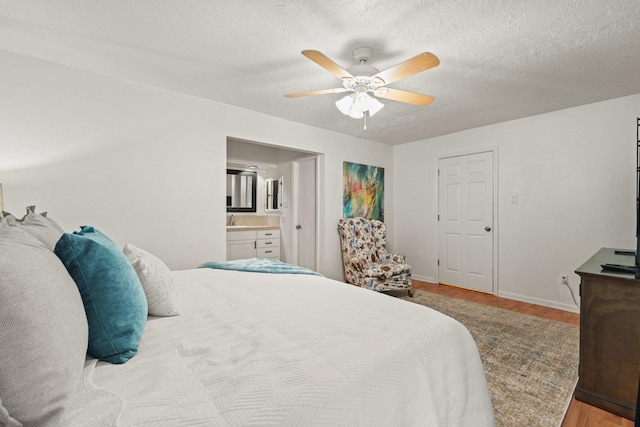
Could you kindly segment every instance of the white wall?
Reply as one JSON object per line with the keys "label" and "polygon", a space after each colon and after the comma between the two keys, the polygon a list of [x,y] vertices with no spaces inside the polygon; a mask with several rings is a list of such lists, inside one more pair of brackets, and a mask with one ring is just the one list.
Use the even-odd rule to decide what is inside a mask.
{"label": "white wall", "polygon": [[[436,280],[437,185],[436,170],[438,156],[498,146],[498,287],[500,295],[568,309],[573,305],[568,290],[557,285],[559,273],[570,273],[601,246],[630,247],[634,245],[635,118],[640,114],[640,94],[394,147],[294,123],[239,108],[95,74],[0,50],[0,180],[4,187],[5,209],[19,214],[31,203],[47,211],[69,232],[85,224],[94,225],[122,244],[129,241],[159,255],[174,269],[193,267],[204,261],[224,259],[226,142],[227,136],[323,154],[320,164],[321,184],[321,272],[332,278],[343,277],[336,224],[342,213],[342,161],[349,161],[385,167],[385,215],[394,249],[408,254],[415,276]],[[577,291],[578,277],[570,274],[571,286]],[[510,204],[512,195],[519,195],[519,204]]]}
{"label": "white wall", "polygon": [[107,233],[120,245],[131,242],[158,255],[173,269],[192,268],[205,261],[225,259],[225,208],[226,142],[228,136],[325,154],[322,169],[321,273],[333,278],[343,278],[336,223],[342,214],[342,164],[344,160],[387,167],[385,209],[388,221],[392,223],[393,189],[393,147],[283,120],[235,107],[79,70],[0,50],[0,181],[3,185],[6,210],[21,213],[26,205],[36,204],[39,210],[46,210],[69,232],[87,223]]}
{"label": "white wall", "polygon": [[[577,298],[579,278],[573,271],[601,247],[635,248],[635,211],[636,117],[640,116],[640,94],[470,130],[394,147],[395,186],[394,190],[395,234],[396,249],[407,254],[415,276],[432,281],[437,280],[437,159],[443,156],[498,147],[498,200],[497,225],[498,263],[498,295],[506,297],[573,311],[577,310],[566,287],[559,286],[559,273],[569,273],[571,286]],[[511,204],[512,196],[518,196],[518,204]]]}

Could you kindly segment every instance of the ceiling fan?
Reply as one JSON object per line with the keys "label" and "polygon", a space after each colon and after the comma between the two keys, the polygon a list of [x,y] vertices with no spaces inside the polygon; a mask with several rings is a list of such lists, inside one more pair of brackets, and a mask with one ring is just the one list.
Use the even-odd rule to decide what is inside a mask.
{"label": "ceiling fan", "polygon": [[386,87],[389,84],[439,65],[439,59],[431,53],[424,52],[383,71],[368,64],[372,54],[372,48],[363,46],[354,49],[352,54],[357,63],[345,70],[319,51],[313,50],[305,50],[301,53],[342,80],[343,87],[337,88],[286,94],[287,99],[305,96],[348,92],[352,92],[336,102],[337,108],[344,114],[357,119],[373,116],[385,106],[375,98],[387,99],[419,106],[424,106],[432,103],[435,97]]}

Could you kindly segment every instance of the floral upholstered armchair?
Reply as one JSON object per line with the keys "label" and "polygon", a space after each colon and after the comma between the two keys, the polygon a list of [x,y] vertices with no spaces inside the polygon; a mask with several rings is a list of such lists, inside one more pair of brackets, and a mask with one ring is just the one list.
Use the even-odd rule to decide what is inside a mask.
{"label": "floral upholstered armchair", "polygon": [[409,296],[413,296],[410,265],[406,264],[406,255],[386,252],[386,227],[383,222],[359,217],[346,219],[340,219],[338,227],[341,241],[342,258],[344,266],[345,282],[377,291],[408,290]]}

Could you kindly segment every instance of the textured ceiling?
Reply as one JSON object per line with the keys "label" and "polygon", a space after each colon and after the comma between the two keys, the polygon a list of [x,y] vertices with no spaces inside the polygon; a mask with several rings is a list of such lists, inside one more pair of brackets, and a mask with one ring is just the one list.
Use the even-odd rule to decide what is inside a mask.
{"label": "textured ceiling", "polygon": [[[397,144],[611,98],[640,93],[640,3],[636,0],[434,0],[430,1],[380,0],[248,0],[244,1],[200,0],[44,0],[14,1],[0,0],[0,48],[10,51],[243,107],[290,120],[390,144]],[[359,121],[342,115],[333,104],[342,94],[286,99],[284,93],[340,87],[340,80],[299,53],[305,49],[317,49],[345,68],[355,64],[350,51],[361,44],[374,48],[371,65],[383,70],[426,50],[440,57],[440,66],[393,83],[390,87],[435,96],[435,102],[423,108],[384,100],[385,108],[370,120],[367,130],[362,130]]]}

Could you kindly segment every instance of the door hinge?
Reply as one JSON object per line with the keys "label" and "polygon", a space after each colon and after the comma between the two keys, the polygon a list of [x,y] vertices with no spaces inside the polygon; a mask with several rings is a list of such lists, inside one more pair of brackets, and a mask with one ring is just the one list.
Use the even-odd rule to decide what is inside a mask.
{"label": "door hinge", "polygon": [[439,258],[437,261],[437,264],[439,267],[440,263]]}
{"label": "door hinge", "polygon": [[438,176],[440,176],[440,169],[438,169]]}
{"label": "door hinge", "polygon": [[440,220],[440,216],[438,213],[437,218],[438,222]]}

